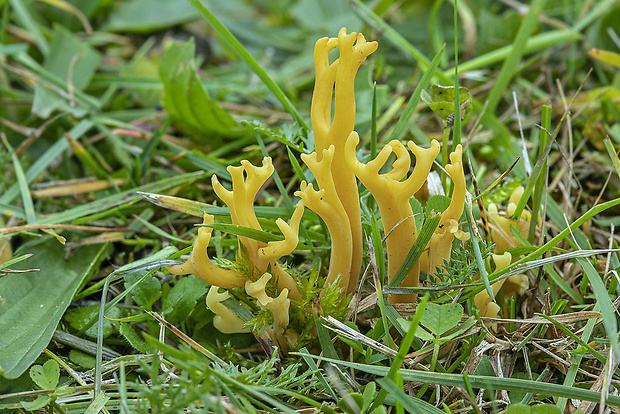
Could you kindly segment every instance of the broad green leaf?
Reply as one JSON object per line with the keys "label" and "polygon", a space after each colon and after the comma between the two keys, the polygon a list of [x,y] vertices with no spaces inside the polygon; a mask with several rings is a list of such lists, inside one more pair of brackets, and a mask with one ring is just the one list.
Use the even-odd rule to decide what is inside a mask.
{"label": "broad green leaf", "polygon": [[438,337],[453,328],[459,323],[464,312],[462,305],[455,303],[448,303],[443,305],[432,303],[427,303],[424,313],[420,322],[420,323]]}
{"label": "broad green leaf", "polygon": [[[344,412],[348,414],[355,414],[361,412],[361,408],[364,402],[362,394],[356,393],[350,393],[347,399],[340,399],[337,404],[340,409]],[[350,406],[349,403],[355,404],[354,408]]]}
{"label": "broad green leaf", "polygon": [[51,401],[51,397],[48,395],[40,395],[33,401],[21,401],[20,403],[22,407],[28,411],[32,411],[39,410],[44,407]]}
{"label": "broad green leaf", "polygon": [[[136,303],[145,310],[152,310],[153,303],[161,297],[161,286],[159,280],[150,274],[139,284],[133,288],[130,294]],[[124,275],[125,281],[125,290],[142,278],[142,274],[137,272]]]}
{"label": "broad green leaf", "polygon": [[60,368],[58,363],[54,360],[51,359],[46,361],[43,365],[35,365],[30,368],[30,376],[37,386],[38,386],[42,389],[51,389],[55,388],[58,384],[59,379],[60,375]]}
{"label": "broad green leaf", "polygon": [[557,406],[548,404],[541,404],[533,406],[529,406],[522,404],[513,404],[509,406],[508,405],[506,413],[509,414],[561,414],[562,411]]}
{"label": "broad green leaf", "polygon": [[186,319],[196,305],[198,299],[204,296],[209,286],[193,275],[189,276],[180,278],[175,284],[163,301],[162,310],[169,322],[173,323],[180,322]]}
{"label": "broad green leaf", "polygon": [[169,27],[197,19],[199,16],[192,6],[184,0],[130,0],[123,3],[111,13],[107,24],[106,29],[110,31],[115,31],[145,33]]}
{"label": "broad green leaf", "polygon": [[235,137],[249,133],[252,129],[247,126],[241,126],[211,98],[201,82],[198,76],[194,62],[194,54],[195,50],[193,38],[187,42],[183,43],[176,42],[171,44],[166,50],[161,63],[159,71],[164,89],[163,106],[178,126],[184,129],[200,142],[206,142],[216,137]]}
{"label": "broad green leaf", "polygon": [[[91,306],[81,307],[68,310],[65,316],[66,321],[77,331],[81,331],[95,315],[97,315],[99,311],[99,305],[93,305]],[[111,322],[107,319],[103,321],[103,338],[110,336],[113,332],[113,327]],[[97,338],[97,326],[93,325],[86,329],[85,334],[92,338]],[[107,315],[111,318],[120,318],[120,309],[115,307],[108,311]]]}
{"label": "broad green leaf", "polygon": [[[438,116],[445,120],[454,113],[454,106],[455,92],[456,90],[454,86],[443,86],[435,84],[431,86],[431,90],[430,94],[422,94],[422,98]],[[459,99],[461,103],[461,118],[465,124],[468,121],[472,111],[471,99],[471,95],[466,87],[459,87]]]}
{"label": "broad green leaf", "polygon": [[442,213],[449,207],[451,200],[449,197],[442,195],[435,195],[430,197],[426,204],[425,211],[427,216],[433,211],[437,213]]}
{"label": "broad green leaf", "polygon": [[[50,47],[50,51],[45,60],[43,68],[60,79],[66,80],[67,84],[71,86],[71,90],[82,90],[88,85],[100,62],[100,55],[86,43],[80,40],[73,34],[61,26],[55,26]],[[32,113],[42,118],[47,118],[55,110],[61,108],[72,113],[76,116],[84,116],[86,109],[75,102],[69,102],[66,97],[63,97],[40,81],[35,86],[34,98],[32,108]]]}
{"label": "broad green leaf", "polygon": [[96,358],[91,355],[75,350],[71,350],[69,353],[69,359],[74,363],[86,369],[94,369],[96,362]]}
{"label": "broad green leaf", "polygon": [[23,246],[18,253],[30,253],[34,254],[29,260],[14,267],[24,266],[43,269],[42,271],[24,274],[11,274],[0,279],[0,295],[5,301],[0,307],[0,326],[4,327],[0,340],[0,374],[10,379],[17,378],[33,363],[50,341],[58,323],[71,301],[76,291],[83,282],[93,265],[103,258],[106,249],[99,246],[90,246],[81,248],[74,253],[69,260],[64,260],[64,247],[49,237],[45,237],[33,243]]}
{"label": "broad green leaf", "polygon": [[531,407],[528,406],[523,404],[513,404],[509,406],[508,407],[506,413],[509,414],[531,414]]}
{"label": "broad green leaf", "polygon": [[531,414],[560,414],[563,412],[557,406],[549,404],[540,404],[532,407],[531,408]]}

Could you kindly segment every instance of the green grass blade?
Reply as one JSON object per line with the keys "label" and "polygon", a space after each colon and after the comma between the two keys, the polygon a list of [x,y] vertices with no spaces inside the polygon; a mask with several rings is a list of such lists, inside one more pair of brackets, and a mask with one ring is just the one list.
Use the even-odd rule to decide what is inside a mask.
{"label": "green grass blade", "polygon": [[240,237],[244,237],[266,243],[273,241],[280,241],[284,239],[281,235],[276,235],[260,230],[239,225],[226,223],[215,223],[211,224],[201,224],[200,226],[208,227],[228,233]]}
{"label": "green grass blade", "polygon": [[[548,162],[546,158],[543,161],[541,172],[535,180],[535,187],[533,195],[531,220],[528,232],[528,240],[530,244],[534,244],[534,239],[542,202],[545,193]],[[538,156],[542,158],[544,154],[544,150],[550,138],[549,133],[551,130],[551,107],[548,105],[542,105],[541,125],[543,129],[539,131],[540,136],[539,141],[539,152]]]}
{"label": "green grass blade", "polygon": [[[468,375],[468,379],[472,388],[479,389],[488,389],[514,391],[526,393],[536,388],[538,395],[570,398],[596,402],[600,401],[601,393],[590,390],[550,383],[546,383],[516,378],[504,378],[476,375]],[[449,386],[465,387],[465,382],[462,374],[451,374],[439,372],[427,372],[419,370],[399,369],[404,381],[410,381]],[[314,358],[374,375],[385,376],[389,373],[389,368],[384,366],[370,365],[328,358],[321,356],[313,356]],[[608,395],[606,403],[613,406],[620,406],[620,396]]]}
{"label": "green grass blade", "polygon": [[371,159],[375,159],[377,154],[377,85],[374,81],[373,88],[372,104],[371,123],[371,128],[370,151],[370,155]]}
{"label": "green grass blade", "polygon": [[[554,31],[546,32],[530,37],[524,47],[523,54],[528,54],[549,49],[560,44],[573,42],[579,40],[582,36],[577,32],[570,30],[556,30]],[[459,71],[462,73],[489,67],[495,64],[506,60],[511,54],[513,50],[513,44],[497,49],[467,61],[459,64]],[[442,73],[445,77],[451,77],[455,68],[449,68]],[[515,66],[512,71],[516,70]]]}
{"label": "green grass blade", "polygon": [[[41,155],[28,169],[25,173],[25,177],[28,184],[32,183],[35,179],[53,163],[62,153],[68,149],[69,143],[63,138],[58,140]],[[85,134],[95,124],[89,120],[82,120],[68,132],[75,139],[77,139]],[[20,194],[20,190],[18,184],[15,184],[8,189],[0,198],[0,203],[9,203],[15,199]]]}
{"label": "green grass blade", "polygon": [[290,113],[299,125],[303,127],[308,132],[310,129],[293,104],[281,89],[270,77],[236,38],[210,11],[200,0],[187,0],[220,36],[223,40],[248,66],[264,83],[282,104],[286,110]]}
{"label": "green grass blade", "polygon": [[537,25],[538,19],[546,0],[533,0],[529,7],[528,12],[523,21],[512,44],[512,49],[503,64],[499,74],[496,79],[493,87],[488,96],[486,109],[485,113],[495,114],[496,108],[510,81],[519,61],[524,54],[527,42]]}
{"label": "green grass blade", "polygon": [[441,216],[439,213],[434,215],[430,215],[426,220],[421,230],[415,243],[410,250],[406,258],[393,278],[389,283],[387,287],[395,287],[399,286],[409,273],[419,258],[426,247],[439,223]]}
{"label": "green grass blade", "polygon": [[136,215],[134,215],[134,218],[144,225],[148,229],[158,235],[166,239],[172,240],[184,244],[189,244],[192,242],[187,241],[169,234],[163,230],[151,223]]}
{"label": "green grass blade", "polygon": [[[11,7],[13,10],[17,18],[27,31],[30,34],[32,34],[38,47],[43,55],[47,55],[49,51],[49,44],[40,29],[40,25],[38,24],[30,13],[27,3],[20,0],[10,0]],[[8,9],[8,5],[4,7]]]}
{"label": "green grass blade", "polygon": [[[415,337],[415,333],[417,329],[424,312],[425,307],[429,299],[429,295],[427,293],[419,303],[412,321],[411,322],[408,330],[404,336],[399,347],[398,352],[392,362],[385,382],[389,383],[393,386],[396,386],[396,376],[403,363]],[[383,389],[379,393],[373,404],[373,406],[377,407],[381,405],[387,395],[387,391],[391,392],[389,388],[382,384]]]}
{"label": "green grass blade", "polygon": [[421,92],[427,88],[435,74],[442,55],[445,49],[445,44],[430,63],[423,76],[413,93],[406,107],[393,130],[389,140],[400,140],[411,117],[420,101]]}
{"label": "green grass blade", "polygon": [[608,135],[604,140],[604,143],[610,157],[615,170],[619,177],[620,175],[620,160],[614,147]]}
{"label": "green grass blade", "polygon": [[20,162],[18,158],[12,150],[12,154],[11,155],[15,171],[15,173],[19,187],[26,216],[27,222],[29,224],[34,224],[37,220],[32,199],[32,196],[22,167]]}
{"label": "green grass blade", "polygon": [[381,378],[376,381],[381,385],[382,389],[387,391],[391,397],[392,397],[404,407],[405,412],[412,413],[443,414],[446,413],[425,401],[405,393],[401,387],[399,387],[391,381],[385,378]]}
{"label": "green grass blade", "polygon": [[618,340],[618,328],[616,315],[614,307],[611,301],[606,287],[598,272],[587,258],[577,258],[578,261],[584,270],[589,280],[596,298],[596,302],[600,308],[603,319],[603,324],[612,348],[614,356],[616,362],[620,361],[620,348]]}
{"label": "green grass blade", "polygon": [[494,302],[495,298],[484,263],[480,249],[479,240],[474,230],[474,225],[471,218],[471,212],[468,203],[465,203],[465,213],[469,227],[470,227],[470,231],[475,258],[479,273],[484,285],[487,292]]}
{"label": "green grass blade", "polygon": [[329,355],[329,357],[334,359],[338,359],[338,355],[336,350],[332,342],[327,329],[323,326],[320,318],[315,310],[312,310],[313,314],[313,317],[317,333],[317,336],[321,345],[322,352],[326,355]]}
{"label": "green grass blade", "polygon": [[457,0],[454,0],[454,53],[455,57],[454,76],[455,94],[454,103],[453,134],[452,150],[455,150],[456,146],[461,143],[461,132],[462,127],[461,110],[458,73],[458,64],[459,60],[458,53],[458,15]]}

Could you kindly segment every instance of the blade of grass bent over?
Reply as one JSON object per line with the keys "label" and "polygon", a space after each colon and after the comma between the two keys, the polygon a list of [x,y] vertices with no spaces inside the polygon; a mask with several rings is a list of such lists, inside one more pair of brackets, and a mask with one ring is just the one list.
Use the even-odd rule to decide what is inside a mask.
{"label": "blade of grass bent over", "polygon": [[269,76],[236,38],[211,12],[200,0],[187,0],[199,13],[205,20],[221,37],[226,43],[248,66],[265,84],[268,88],[277,98],[296,121],[305,131],[309,131],[310,129],[295,107],[281,89]]}

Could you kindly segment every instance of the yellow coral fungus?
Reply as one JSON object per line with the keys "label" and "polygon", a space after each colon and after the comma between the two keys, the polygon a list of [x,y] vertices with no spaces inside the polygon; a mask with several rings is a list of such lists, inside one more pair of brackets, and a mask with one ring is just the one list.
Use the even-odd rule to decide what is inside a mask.
{"label": "yellow coral fungus", "polygon": [[265,289],[272,275],[268,273],[264,273],[256,282],[247,281],[245,287],[246,293],[251,296],[256,298],[258,303],[261,308],[268,310],[272,312],[274,322],[268,329],[271,338],[280,343],[282,347],[286,346],[286,342],[284,334],[289,322],[289,314],[290,302],[287,289],[283,289],[277,297],[273,298],[268,296]]}
{"label": "yellow coral fungus", "polygon": [[[190,257],[184,264],[169,266],[168,269],[171,273],[179,275],[193,274],[205,282],[209,284],[228,289],[245,286],[245,277],[241,272],[229,269],[220,268],[213,264],[208,256],[207,250],[212,234],[212,228],[208,227],[201,227],[198,231],[198,235],[195,241]],[[205,214],[203,220],[203,224],[214,224],[214,216]]]}
{"label": "yellow coral fungus", "polygon": [[[409,154],[403,144],[398,141],[394,140],[387,144],[380,152],[375,159],[365,164],[358,161],[355,154],[355,150],[359,140],[357,133],[353,132],[348,138],[345,149],[347,166],[354,171],[364,185],[372,194],[376,201],[379,208],[385,232],[390,234],[387,238],[388,266],[388,274],[390,280],[394,277],[416,240],[417,235],[414,217],[409,200],[424,184],[434,161],[440,150],[439,142],[433,140],[429,149],[422,149],[409,140],[408,145],[416,160],[414,170],[406,180],[401,181],[409,170],[411,162]],[[414,287],[418,285],[419,273],[419,264],[416,264],[401,286]],[[393,152],[396,157],[391,170],[382,174],[378,173]],[[414,300],[415,295],[400,295],[393,297],[393,301],[408,302]]]}
{"label": "yellow coral fungus", "polygon": [[230,297],[227,291],[220,293],[218,286],[212,286],[209,290],[206,299],[207,306],[215,315],[213,319],[213,324],[216,329],[223,333],[246,333],[250,331],[249,329],[243,327],[244,321],[227,307],[221,303]]}
{"label": "yellow coral fungus", "polygon": [[442,214],[437,229],[429,241],[428,258],[423,257],[421,270],[431,274],[435,272],[437,267],[442,265],[444,261],[450,259],[452,244],[455,236],[467,237],[454,226],[462,214],[464,207],[466,192],[466,185],[462,162],[462,149],[461,145],[457,145],[455,151],[450,154],[450,164],[446,165],[445,168],[449,175],[453,183],[453,191],[449,207]]}
{"label": "yellow coral fungus", "polygon": [[518,220],[510,218],[515,211],[518,204],[524,192],[524,187],[517,187],[511,194],[506,211],[506,213],[500,212],[495,204],[490,204],[487,209],[487,216],[492,240],[495,244],[495,251],[501,252],[513,247],[521,245],[511,231],[509,226],[513,226],[526,238],[532,216],[528,211],[524,210]]}
{"label": "yellow coral fungus", "polygon": [[[355,124],[355,106],[354,83],[357,71],[366,58],[377,49],[377,42],[367,42],[362,34],[348,33],[343,27],[336,38],[323,38],[316,42],[314,53],[316,78],[311,110],[315,147],[314,152],[300,156],[314,176],[317,188],[304,180],[294,194],[300,198],[289,224],[278,218],[276,224],[284,236],[283,240],[266,243],[247,237],[238,236],[239,246],[254,267],[246,275],[236,270],[219,268],[209,261],[207,250],[212,228],[201,227],[189,260],[184,264],[170,267],[171,272],[178,274],[193,273],[210,284],[228,289],[244,286],[247,295],[256,299],[259,306],[273,313],[274,322],[266,331],[284,349],[291,333],[287,331],[291,299],[300,300],[301,296],[293,277],[278,264],[277,259],[293,252],[298,243],[298,234],[304,206],[313,211],[325,222],[331,239],[329,267],[322,293],[324,300],[327,288],[337,281],[344,292],[354,292],[360,272],[362,259],[361,215],[357,178],[370,191],[377,203],[387,238],[388,278],[393,278],[416,242],[417,232],[410,200],[422,187],[440,150],[439,142],[433,140],[429,148],[424,149],[409,141],[406,146],[396,140],[389,142],[374,159],[363,165],[355,155],[360,136],[353,130]],[[426,257],[417,262],[401,286],[417,287],[420,269],[429,273],[450,256],[452,242],[455,237],[464,240],[469,236],[460,230],[458,221],[463,211],[466,187],[462,163],[462,150],[459,144],[450,156],[450,164],[445,167],[453,182],[452,201],[441,217],[438,228],[431,239]],[[241,166],[226,168],[231,175],[232,189],[227,190],[214,175],[212,181],[215,193],[228,207],[233,224],[257,230],[263,230],[254,211],[254,201],[260,189],[275,171],[270,158],[265,156],[261,166],[254,166],[248,161],[241,161]],[[239,323],[221,302],[227,298],[213,287],[209,293],[210,307],[217,315],[218,330],[222,320],[230,320],[238,328]],[[279,295],[271,298],[265,289],[272,279]],[[416,295],[401,295],[390,298],[394,302],[412,301]],[[339,57],[330,64],[328,53],[339,48]],[[393,154],[395,158],[389,171],[380,172]],[[205,215],[205,224],[213,224],[213,216]],[[416,159],[411,173],[412,160],[410,152]]]}
{"label": "yellow coral fungus", "polygon": [[[265,156],[262,167],[253,166],[249,161],[243,160],[240,167],[228,167],[227,171],[231,174],[233,190],[226,190],[214,174],[212,178],[213,186],[216,193],[229,207],[232,223],[253,229],[262,230],[254,211],[253,203],[258,191],[273,172],[271,158]],[[261,275],[269,269],[275,275],[277,289],[287,289],[295,300],[300,298],[296,283],[290,274],[280,267],[276,261],[278,257],[290,254],[296,247],[298,243],[298,230],[304,206],[299,202],[288,225],[283,219],[279,219],[275,222],[284,235],[283,240],[266,243],[244,237],[238,237],[239,243],[243,245],[250,261],[255,267],[255,271]],[[205,227],[200,229],[189,260],[185,264],[170,266],[169,270],[175,274],[194,274],[207,283],[227,289],[244,286],[249,275],[243,275],[240,271],[219,268],[210,261],[207,254],[207,249],[211,236],[212,228]],[[204,215],[204,224],[213,224],[213,215]]]}
{"label": "yellow coral fungus", "polygon": [[[344,163],[344,150],[345,142],[355,125],[355,103],[354,84],[357,71],[366,58],[378,48],[377,42],[367,42],[363,35],[354,32],[347,34],[345,27],[339,31],[337,38],[322,38],[316,42],[314,52],[314,61],[316,73],[316,79],[311,108],[312,123],[317,156],[317,161],[321,162],[323,151],[334,145],[333,163],[331,163],[331,171],[339,201],[346,212],[352,246],[351,261],[347,275],[341,277],[350,282],[345,286],[349,292],[354,289],[361,266],[362,256],[362,243],[360,209],[356,178],[352,171],[342,167]],[[330,64],[328,55],[336,46],[339,50],[339,58]],[[332,121],[332,95],[335,91],[335,101]]]}
{"label": "yellow coral fungus", "polygon": [[347,214],[344,207],[339,198],[333,176],[331,172],[335,148],[332,144],[328,149],[321,151],[321,158],[319,162],[317,152],[308,155],[303,154],[301,158],[313,173],[320,189],[316,190],[305,182],[301,183],[300,190],[294,194],[300,197],[305,205],[320,216],[324,221],[332,238],[332,248],[330,258],[329,270],[325,287],[333,283],[339,276],[341,288],[347,289],[352,270],[353,243]]}
{"label": "yellow coral fungus", "polygon": [[[262,230],[254,211],[254,200],[258,192],[265,182],[272,174],[274,169],[270,157],[264,157],[262,166],[258,167],[245,160],[241,161],[242,167],[235,167],[229,166],[227,169],[232,179],[232,190],[226,190],[214,174],[212,178],[213,188],[218,196],[229,208],[233,224],[255,229]],[[280,289],[287,288],[291,292],[291,296],[296,299],[300,298],[296,283],[290,274],[280,267],[276,261],[277,257],[289,254],[295,249],[298,243],[298,229],[300,220],[303,213],[303,206],[298,204],[291,220],[292,226],[287,224],[281,219],[277,221],[277,225],[283,232],[286,239],[276,242],[265,243],[245,237],[239,237],[239,243],[243,245],[248,255],[249,259],[260,275],[270,269],[276,280],[276,286]]]}

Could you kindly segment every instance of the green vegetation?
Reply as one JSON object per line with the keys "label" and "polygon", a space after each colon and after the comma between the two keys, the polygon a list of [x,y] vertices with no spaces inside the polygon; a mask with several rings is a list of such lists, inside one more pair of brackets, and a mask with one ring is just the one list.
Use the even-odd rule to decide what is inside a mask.
{"label": "green vegetation", "polygon": [[[620,6],[616,0],[451,1],[266,0],[0,0],[0,412],[100,413],[256,412],[399,413],[535,413],[590,412],[604,406],[619,407],[620,354],[617,303],[620,294],[617,226],[620,222],[620,76]],[[387,238],[402,225],[384,229],[382,200],[358,181],[362,237],[361,270],[347,286],[347,276],[329,271],[344,257],[329,256],[339,237],[328,220],[304,199],[305,209],[297,205],[321,180],[309,154],[322,149],[310,115],[315,78],[313,55],[316,40],[336,36],[342,27],[379,43],[354,77],[357,178],[384,147],[394,152],[385,162],[404,172],[388,184],[402,185],[411,168],[402,169],[397,151],[417,151],[391,140],[412,141],[426,149],[442,144],[427,183],[406,206],[417,233],[395,267]],[[199,229],[209,246],[209,258],[234,286],[221,292],[179,267],[192,253]],[[224,203],[238,167],[244,159],[268,172],[251,206]],[[459,220],[445,219],[460,189],[454,173],[460,143],[468,195]],[[205,295],[219,295],[217,315],[205,306]],[[237,321],[246,333],[222,333],[227,321]],[[274,247],[286,253],[257,264]],[[412,273],[420,273],[420,284],[407,284]],[[237,177],[249,179],[250,163]],[[291,299],[285,313],[275,304]],[[437,234],[450,235],[443,248]],[[433,260],[433,249],[448,253]],[[414,174],[423,157],[416,152]]]}

